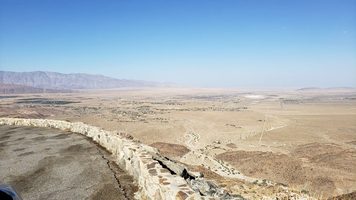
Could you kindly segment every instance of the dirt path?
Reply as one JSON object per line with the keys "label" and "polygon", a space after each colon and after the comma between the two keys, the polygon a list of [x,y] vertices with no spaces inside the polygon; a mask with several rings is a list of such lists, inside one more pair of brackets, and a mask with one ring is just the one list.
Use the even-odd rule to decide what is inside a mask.
{"label": "dirt path", "polygon": [[194,165],[200,165],[224,177],[232,178],[236,178],[242,180],[252,182],[256,180],[255,178],[248,177],[242,174],[236,169],[230,165],[219,160],[215,158],[211,155],[209,155],[209,144],[202,149],[200,149],[196,146],[199,142],[201,137],[199,133],[195,132],[193,128],[189,127],[187,132],[184,136],[184,138],[181,142],[185,144],[190,151],[181,158],[179,162],[188,163]]}
{"label": "dirt path", "polygon": [[88,140],[83,136],[52,129],[24,127],[0,126],[0,183],[9,184],[16,188],[24,199],[94,199],[133,199],[134,193],[138,190],[132,178],[116,165],[111,159],[111,155],[107,152]]}

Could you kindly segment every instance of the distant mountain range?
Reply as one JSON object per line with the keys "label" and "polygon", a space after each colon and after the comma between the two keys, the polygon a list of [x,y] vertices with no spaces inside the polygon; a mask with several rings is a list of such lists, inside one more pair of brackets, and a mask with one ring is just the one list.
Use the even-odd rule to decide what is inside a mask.
{"label": "distant mountain range", "polygon": [[304,87],[306,88],[301,88],[296,90],[296,91],[303,92],[320,92],[337,91],[355,91],[356,89],[356,88],[352,87],[330,87],[326,88],[314,87]]}
{"label": "distant mountain range", "polygon": [[57,90],[64,90],[87,89],[108,89],[128,87],[154,87],[163,86],[163,84],[158,83],[154,82],[134,80],[117,79],[100,75],[84,74],[82,73],[66,74],[54,72],[34,71],[35,72],[18,72],[0,71],[0,84],[7,86],[2,86],[8,88],[12,86],[16,85],[15,88],[19,89],[20,86],[32,87],[32,90],[38,90],[49,89],[54,91]]}

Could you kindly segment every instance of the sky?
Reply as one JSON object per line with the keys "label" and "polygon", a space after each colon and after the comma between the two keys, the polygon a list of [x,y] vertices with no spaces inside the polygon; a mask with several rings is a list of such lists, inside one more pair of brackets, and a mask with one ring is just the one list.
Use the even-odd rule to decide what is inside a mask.
{"label": "sky", "polygon": [[46,0],[0,0],[0,70],[11,71],[53,71],[65,73],[82,73],[101,74],[117,78],[134,79],[174,83],[184,86],[211,87],[356,87],[356,0],[194,0]]}

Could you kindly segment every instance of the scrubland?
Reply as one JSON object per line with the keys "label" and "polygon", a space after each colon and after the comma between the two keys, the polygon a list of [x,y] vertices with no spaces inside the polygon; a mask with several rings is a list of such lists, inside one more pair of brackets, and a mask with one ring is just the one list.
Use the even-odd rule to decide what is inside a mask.
{"label": "scrubland", "polygon": [[295,90],[265,91],[214,89],[158,88],[151,89],[103,90],[81,91],[74,93],[46,94],[4,95],[0,97],[0,117],[44,118],[83,122],[110,130],[116,130],[130,134],[137,140],[157,148],[165,155],[184,164],[193,170],[202,172],[205,176],[232,193],[239,193],[248,198],[257,198],[261,196],[276,193],[282,188],[286,186],[300,193],[307,193],[312,196],[322,199],[356,191],[356,91],[352,89],[320,90]]}

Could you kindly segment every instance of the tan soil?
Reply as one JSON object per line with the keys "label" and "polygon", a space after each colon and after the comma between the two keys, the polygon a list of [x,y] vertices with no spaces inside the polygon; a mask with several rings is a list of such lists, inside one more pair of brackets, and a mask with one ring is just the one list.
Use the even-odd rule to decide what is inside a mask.
{"label": "tan soil", "polygon": [[157,148],[162,154],[163,155],[167,156],[171,158],[177,159],[188,153],[190,150],[184,146],[182,145],[159,142],[155,142],[157,143],[152,143],[150,146]]}
{"label": "tan soil", "polygon": [[[300,91],[247,91],[212,89],[168,88],[164,89],[154,89],[83,91],[79,93],[61,94],[34,94],[18,95],[11,97],[0,97],[0,117],[48,118],[82,122],[131,135],[145,144],[152,144],[168,155],[178,159],[189,154],[194,150],[213,157],[219,155],[228,162],[234,163],[236,169],[248,175],[269,179],[289,185],[300,191],[307,191],[318,198],[322,193],[324,198],[349,193],[356,190],[355,164],[356,118],[356,90]],[[37,103],[29,101],[25,103],[18,103],[27,98],[38,98],[51,100],[58,100],[77,103],[59,104]],[[237,191],[265,190],[251,184],[251,190],[242,190],[232,185],[233,180],[215,177],[215,180],[226,181],[226,188]],[[196,165],[195,160],[184,159],[187,165]],[[186,153],[188,148],[190,152]]]}

